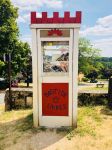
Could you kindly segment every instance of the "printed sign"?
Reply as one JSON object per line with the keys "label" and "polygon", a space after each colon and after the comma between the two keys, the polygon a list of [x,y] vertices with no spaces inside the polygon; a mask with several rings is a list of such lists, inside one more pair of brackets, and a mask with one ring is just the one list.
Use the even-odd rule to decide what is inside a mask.
{"label": "printed sign", "polygon": [[68,109],[69,107],[68,102],[69,90],[68,83],[42,83],[42,115],[45,116],[68,116]]}

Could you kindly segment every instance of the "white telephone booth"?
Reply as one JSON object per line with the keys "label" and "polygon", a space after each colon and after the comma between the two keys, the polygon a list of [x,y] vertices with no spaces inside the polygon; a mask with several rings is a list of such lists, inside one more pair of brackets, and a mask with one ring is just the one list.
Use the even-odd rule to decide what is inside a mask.
{"label": "white telephone booth", "polygon": [[33,71],[33,111],[34,125],[35,127],[42,126],[51,127],[72,126],[76,126],[77,120],[77,97],[78,91],[77,87],[78,69],[78,42],[79,32],[81,21],[81,12],[77,11],[75,17],[70,17],[70,12],[65,12],[63,18],[59,16],[59,12],[54,12],[52,18],[47,17],[47,12],[43,12],[41,18],[38,18],[38,13],[34,12],[31,13],[31,20],[32,42],[32,49]]}

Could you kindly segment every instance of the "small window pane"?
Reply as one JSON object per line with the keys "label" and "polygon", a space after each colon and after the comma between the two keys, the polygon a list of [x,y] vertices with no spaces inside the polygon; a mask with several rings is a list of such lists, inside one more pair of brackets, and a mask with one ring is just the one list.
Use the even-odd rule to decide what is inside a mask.
{"label": "small window pane", "polygon": [[68,64],[69,60],[69,43],[68,41],[64,42],[66,41],[62,42],[42,42],[43,59],[43,72],[47,73],[50,72],[54,72],[54,73],[58,72],[67,73],[69,69],[69,62]]}

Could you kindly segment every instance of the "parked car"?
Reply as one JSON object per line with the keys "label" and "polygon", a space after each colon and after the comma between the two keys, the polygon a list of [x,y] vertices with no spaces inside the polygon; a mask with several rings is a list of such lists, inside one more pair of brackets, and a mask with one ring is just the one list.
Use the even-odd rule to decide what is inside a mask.
{"label": "parked car", "polygon": [[90,82],[91,83],[97,83],[99,81],[95,79],[91,79]]}
{"label": "parked car", "polygon": [[9,87],[9,83],[6,79],[2,78],[0,78],[0,90],[4,90],[8,88]]}

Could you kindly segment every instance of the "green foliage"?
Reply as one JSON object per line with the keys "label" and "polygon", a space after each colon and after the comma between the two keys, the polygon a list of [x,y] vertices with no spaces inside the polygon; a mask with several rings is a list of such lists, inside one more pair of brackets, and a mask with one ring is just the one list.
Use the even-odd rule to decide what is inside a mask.
{"label": "green foliage", "polygon": [[95,48],[93,48],[93,47],[90,42],[90,41],[84,38],[80,38],[79,43],[79,72],[82,72],[86,75],[92,71],[93,70],[97,71],[102,67],[103,67],[102,63],[101,63],[95,60],[100,56],[100,50]]}
{"label": "green foliage", "polygon": [[89,73],[86,77],[92,80],[89,82],[95,83],[98,81],[96,80],[98,76],[98,74],[94,69],[93,71]]}
{"label": "green foliage", "polygon": [[12,5],[10,0],[0,0],[0,53],[4,54],[2,53],[13,50],[13,45],[15,41],[15,39],[16,41],[19,35],[19,32],[16,19],[17,19],[18,15],[17,10],[18,9],[13,7],[15,6]]}
{"label": "green foliage", "polygon": [[84,82],[90,81],[89,80],[89,79],[85,77],[81,80]]}
{"label": "green foliage", "polygon": [[5,53],[11,53],[12,76],[16,76],[20,71],[28,65],[28,61],[30,54],[30,48],[28,44],[26,43],[21,42],[19,39],[19,30],[17,24],[18,13],[18,9],[13,6],[10,0],[0,0],[0,60],[1,58],[0,65],[0,76],[8,78],[7,77],[8,63],[6,62],[4,62],[3,57]]}
{"label": "green foliage", "polygon": [[101,62],[103,64],[104,68],[108,70],[108,69],[112,69],[112,57],[102,57],[97,60],[97,61]]}
{"label": "green foliage", "polygon": [[104,94],[98,96],[96,95],[92,95],[87,93],[87,95],[85,92],[84,94],[80,94],[78,98],[79,100],[79,106],[92,106],[103,105],[108,106],[108,95]]}
{"label": "green foliage", "polygon": [[30,55],[31,51],[30,53],[30,48],[28,44],[29,43],[24,43],[20,41],[20,42],[17,43],[15,49],[12,53],[12,70],[14,70],[14,72],[12,72],[12,74],[14,77],[17,73],[22,71],[22,69],[26,70],[28,63],[28,62]]}
{"label": "green foliage", "polygon": [[2,69],[5,65],[5,63],[4,62],[0,60],[0,71],[1,73]]}

